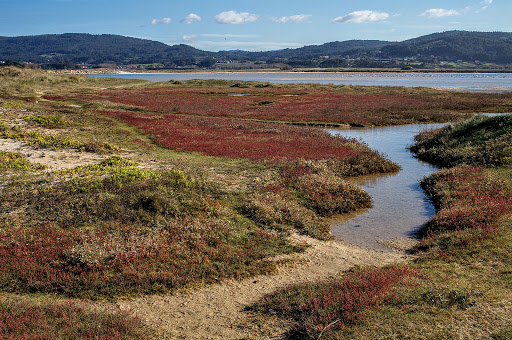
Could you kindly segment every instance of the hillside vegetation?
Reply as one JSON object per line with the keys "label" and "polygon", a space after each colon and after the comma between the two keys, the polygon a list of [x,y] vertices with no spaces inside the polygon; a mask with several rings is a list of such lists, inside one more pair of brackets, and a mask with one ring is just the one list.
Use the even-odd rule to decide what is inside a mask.
{"label": "hillside vegetation", "polygon": [[163,43],[149,40],[108,34],[96,35],[77,33],[68,33],[66,34],[55,34],[18,37],[0,37],[0,60],[26,61],[36,63],[56,63],[69,61],[76,64],[84,63],[94,65],[105,63],[114,63],[123,65],[130,64],[145,64],[179,62],[180,59],[203,58],[213,53],[199,50],[187,45],[178,45],[170,46]]}
{"label": "hillside vegetation", "polygon": [[453,60],[490,62],[500,64],[508,64],[512,63],[512,33],[504,32],[482,32],[450,31],[448,32],[436,33],[404,41],[397,44],[384,46],[381,50],[383,56],[394,57],[403,57],[434,56],[440,59]]}
{"label": "hillside vegetation", "polygon": [[250,68],[273,67],[305,67],[338,68],[342,67],[379,68],[400,68],[406,66],[427,69],[450,66],[445,62],[469,62],[471,67],[490,68],[500,65],[512,64],[512,33],[502,32],[479,32],[451,31],[432,34],[400,42],[394,42],[370,40],[355,40],[330,42],[320,45],[312,45],[299,48],[260,52],[236,51],[225,51],[215,52],[203,51],[184,44],[170,46],[159,42],[110,34],[95,35],[75,33],[14,37],[0,37],[0,61],[29,62],[36,63],[48,68],[73,68],[80,64],[90,67],[106,66],[110,67],[128,65],[149,68],[201,68],[228,67],[234,63],[233,67]]}

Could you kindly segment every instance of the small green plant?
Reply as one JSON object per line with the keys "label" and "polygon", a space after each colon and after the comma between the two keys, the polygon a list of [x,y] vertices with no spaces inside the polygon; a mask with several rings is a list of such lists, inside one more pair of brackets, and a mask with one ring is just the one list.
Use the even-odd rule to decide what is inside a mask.
{"label": "small green plant", "polygon": [[35,165],[28,161],[26,157],[18,153],[7,152],[5,151],[0,151],[0,171],[13,170],[11,171],[22,170],[27,171],[29,170],[44,169],[44,166],[39,164]]}
{"label": "small green plant", "polygon": [[116,155],[114,155],[104,160],[100,163],[100,167],[123,167],[138,166],[141,164],[139,163],[134,161],[128,160]]}
{"label": "small green plant", "polygon": [[22,117],[23,120],[27,122],[37,124],[46,127],[54,128],[55,127],[60,127],[65,125],[69,123],[68,122],[67,120],[60,116],[50,115],[30,115],[32,116],[27,115]]}
{"label": "small green plant", "polygon": [[463,309],[476,305],[476,301],[472,300],[470,295],[460,290],[433,289],[435,290],[429,290],[422,294],[422,298],[428,303],[441,308],[447,308],[453,306]]}

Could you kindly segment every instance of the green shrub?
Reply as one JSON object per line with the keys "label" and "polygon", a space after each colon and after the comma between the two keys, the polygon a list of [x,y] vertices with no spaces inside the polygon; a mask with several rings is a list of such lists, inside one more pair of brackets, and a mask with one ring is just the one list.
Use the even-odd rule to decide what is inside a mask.
{"label": "green shrub", "polygon": [[33,123],[44,126],[45,127],[60,127],[65,125],[69,123],[68,122],[67,120],[60,116],[50,115],[37,115],[33,116],[23,116],[22,119],[26,121],[26,122]]}
{"label": "green shrub", "polygon": [[248,217],[259,225],[281,230],[295,229],[299,233],[320,239],[325,239],[329,238],[330,232],[330,226],[313,212],[294,201],[288,198],[284,198],[278,194],[272,193],[256,194],[248,198],[241,210]]}
{"label": "green shrub", "polygon": [[7,152],[5,151],[0,151],[0,171],[5,171],[9,170],[14,171],[19,170],[23,170],[28,171],[26,170],[44,169],[44,166],[39,164],[35,165],[28,161],[26,157],[18,153]]}

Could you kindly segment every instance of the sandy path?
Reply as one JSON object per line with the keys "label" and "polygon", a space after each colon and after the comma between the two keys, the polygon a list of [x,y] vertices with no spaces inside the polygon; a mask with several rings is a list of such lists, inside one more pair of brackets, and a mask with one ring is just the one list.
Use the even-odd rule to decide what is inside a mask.
{"label": "sandy path", "polygon": [[190,293],[180,293],[176,295],[165,295],[149,296],[117,303],[123,309],[130,309],[148,323],[158,329],[160,338],[167,339],[278,339],[282,337],[289,325],[275,317],[265,317],[243,310],[265,295],[290,284],[324,279],[356,266],[371,265],[379,266],[405,260],[405,255],[395,252],[382,252],[365,249],[339,241],[324,242],[301,236],[293,236],[296,241],[309,244],[310,248],[303,254],[297,255],[298,261],[294,266],[282,266],[274,276],[260,276],[240,281],[229,281],[209,286]]}

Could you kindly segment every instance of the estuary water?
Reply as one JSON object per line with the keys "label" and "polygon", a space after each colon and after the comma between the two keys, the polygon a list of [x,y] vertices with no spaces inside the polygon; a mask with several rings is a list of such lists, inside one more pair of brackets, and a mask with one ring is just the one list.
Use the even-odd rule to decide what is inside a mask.
{"label": "estuary water", "polygon": [[174,80],[209,79],[270,82],[277,83],[316,83],[342,85],[387,86],[426,87],[467,90],[472,91],[491,91],[495,92],[506,91],[512,91],[512,73],[411,73],[389,72],[221,72],[201,73],[143,73],[123,74],[89,75],[93,77],[113,77],[133,79],[140,79],[157,82]]}
{"label": "estuary water", "polygon": [[328,129],[329,133],[349,138],[354,138],[364,142],[371,148],[378,151],[402,167],[398,173],[394,174],[367,176],[352,179],[352,181],[359,185],[372,196],[373,207],[367,210],[341,216],[332,221],[332,231],[333,235],[359,245],[378,250],[390,250],[378,242],[410,237],[435,213],[433,206],[427,200],[418,182],[436,170],[432,165],[419,161],[413,157],[407,147],[413,143],[414,135],[424,130],[440,127],[444,124],[417,124],[400,126],[351,129]]}
{"label": "estuary water", "polygon": [[[379,242],[409,237],[436,213],[419,186],[419,181],[436,170],[433,166],[416,160],[406,147],[413,143],[414,136],[422,130],[440,127],[443,124],[422,124],[371,128],[329,129],[330,134],[359,139],[401,166],[402,170],[395,174],[361,177],[353,180],[372,196],[373,207],[368,210],[342,216],[332,221],[332,233],[336,236],[358,245],[380,250],[391,250]],[[418,87],[417,86],[490,92],[512,91],[512,74],[408,73],[328,73],[270,72],[266,73],[248,72],[232,73],[169,73],[94,75],[98,77],[116,77],[142,79],[156,82],[174,80],[207,79],[237,80],[282,83],[328,83],[342,85],[396,86]]]}

